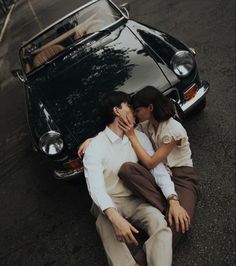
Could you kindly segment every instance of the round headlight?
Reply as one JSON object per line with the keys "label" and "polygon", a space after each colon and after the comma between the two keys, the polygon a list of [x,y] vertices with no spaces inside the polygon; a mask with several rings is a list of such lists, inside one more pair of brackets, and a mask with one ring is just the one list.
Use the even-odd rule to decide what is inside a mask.
{"label": "round headlight", "polygon": [[176,52],[171,61],[172,66],[175,73],[177,75],[181,77],[185,77],[186,76],[191,72],[195,65],[195,61],[192,55],[187,51],[180,51]]}
{"label": "round headlight", "polygon": [[50,155],[54,155],[60,153],[62,150],[64,145],[63,140],[60,133],[53,131],[49,131],[42,135],[39,141],[39,146],[40,148],[45,154]]}

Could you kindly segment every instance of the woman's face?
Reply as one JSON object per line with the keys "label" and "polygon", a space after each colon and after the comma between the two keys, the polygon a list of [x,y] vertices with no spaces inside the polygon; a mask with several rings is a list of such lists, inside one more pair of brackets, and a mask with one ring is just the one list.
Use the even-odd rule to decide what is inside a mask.
{"label": "woman's face", "polygon": [[150,120],[152,116],[152,111],[153,109],[151,105],[147,106],[149,107],[138,107],[134,109],[134,114],[136,118],[137,118],[139,122],[144,122],[142,121]]}

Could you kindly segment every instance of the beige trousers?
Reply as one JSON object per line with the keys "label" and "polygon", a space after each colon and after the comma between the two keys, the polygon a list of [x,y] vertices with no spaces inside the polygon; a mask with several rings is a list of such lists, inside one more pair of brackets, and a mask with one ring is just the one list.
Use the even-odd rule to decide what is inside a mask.
{"label": "beige trousers", "polygon": [[[131,196],[132,197],[118,198],[113,198],[114,201],[120,214],[129,221],[132,225],[137,226],[145,231],[149,236],[143,247],[147,260],[148,266],[170,266],[172,262],[172,233],[165,220],[165,218],[159,210],[147,203],[137,197]],[[107,257],[109,265],[116,266],[132,266],[136,263],[126,244],[117,240],[112,224],[104,214],[99,213],[96,223],[97,230],[101,238]]]}

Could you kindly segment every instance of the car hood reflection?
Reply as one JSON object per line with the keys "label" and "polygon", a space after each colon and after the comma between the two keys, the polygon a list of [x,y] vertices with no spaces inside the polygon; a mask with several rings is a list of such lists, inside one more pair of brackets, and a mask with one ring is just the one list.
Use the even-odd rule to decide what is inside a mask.
{"label": "car hood reflection", "polygon": [[68,142],[72,135],[77,144],[81,143],[84,139],[94,134],[103,127],[98,116],[97,109],[98,100],[105,94],[114,90],[121,90],[130,93],[137,91],[143,87],[149,85],[158,85],[160,90],[164,90],[170,85],[158,65],[150,55],[148,51],[134,35],[130,31],[128,27],[121,26],[109,35],[106,35],[98,41],[92,40],[88,46],[78,46],[68,54],[66,56],[58,58],[53,64],[49,64],[43,69],[37,73],[38,77],[34,77],[33,85],[31,84],[33,97],[40,97],[56,124],[62,132],[65,139],[68,134]]}

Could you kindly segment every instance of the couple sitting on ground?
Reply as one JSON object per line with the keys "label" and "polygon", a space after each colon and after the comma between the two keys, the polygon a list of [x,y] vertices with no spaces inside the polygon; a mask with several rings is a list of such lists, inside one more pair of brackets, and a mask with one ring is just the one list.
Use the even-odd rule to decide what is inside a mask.
{"label": "couple sitting on ground", "polygon": [[[86,141],[80,148],[77,154],[81,157],[85,150],[83,161],[86,181],[89,193],[93,201],[93,212],[96,216],[96,226],[106,253],[109,265],[134,266],[132,265],[166,266],[172,264],[172,242],[175,246],[181,234],[189,230],[193,216],[198,194],[198,179],[194,172],[188,138],[185,130],[181,124],[173,118],[174,112],[173,106],[169,100],[153,87],[144,88],[133,96],[130,103],[130,97],[126,93],[115,91],[102,100],[100,106],[100,115],[104,122],[105,129],[92,139]],[[132,256],[127,246],[131,244],[138,245],[135,235],[139,233],[137,227],[143,230],[149,235],[143,246],[146,262]],[[140,123],[134,130],[134,119],[133,112]]]}

